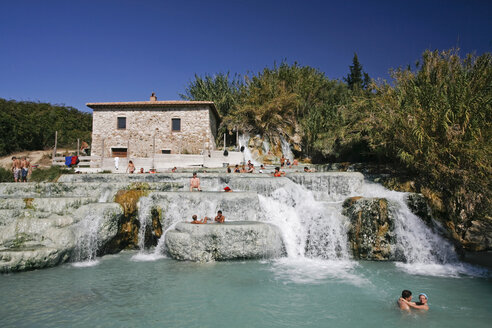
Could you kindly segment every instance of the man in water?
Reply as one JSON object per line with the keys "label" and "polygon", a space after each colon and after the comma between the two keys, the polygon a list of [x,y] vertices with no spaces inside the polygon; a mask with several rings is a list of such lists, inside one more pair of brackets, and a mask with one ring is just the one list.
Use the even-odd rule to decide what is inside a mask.
{"label": "man in water", "polygon": [[203,217],[205,218],[201,220],[197,220],[197,215],[193,215],[192,218],[193,222],[192,220],[191,224],[206,224],[208,219],[210,218],[207,217]]}
{"label": "man in water", "polygon": [[429,310],[429,307],[427,303],[428,302],[428,298],[426,294],[424,293],[420,293],[419,296],[419,302],[414,302],[408,301],[405,299],[404,298],[402,302],[406,304],[409,308],[422,310],[426,311]]}
{"label": "man in water", "polygon": [[225,219],[226,218],[222,215],[222,211],[220,210],[219,210],[217,215],[214,220],[215,221],[218,223],[224,223]]}
{"label": "man in water", "polygon": [[410,310],[410,307],[408,303],[411,302],[412,298],[412,294],[411,291],[407,290],[403,290],[401,296],[397,302],[398,305],[400,309],[405,310]]}
{"label": "man in water", "polygon": [[194,189],[201,191],[200,184],[200,180],[197,176],[197,173],[195,172],[194,171],[193,176],[190,181],[190,191],[194,191]]}

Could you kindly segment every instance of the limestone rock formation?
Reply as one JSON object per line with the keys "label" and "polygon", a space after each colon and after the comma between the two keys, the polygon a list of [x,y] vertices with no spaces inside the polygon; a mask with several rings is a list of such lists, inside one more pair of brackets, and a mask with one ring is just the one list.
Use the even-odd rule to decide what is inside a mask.
{"label": "limestone rock formation", "polygon": [[344,209],[342,213],[349,218],[351,223],[348,234],[350,246],[352,250],[354,258],[368,260],[395,260],[395,255],[393,254],[392,247],[396,241],[394,230],[394,221],[388,207],[388,201],[383,198],[369,198],[353,197],[346,200],[343,205]]}
{"label": "limestone rock formation", "polygon": [[430,227],[435,227],[432,219],[432,213],[431,209],[426,200],[425,196],[419,193],[409,193],[406,198],[406,202],[408,206],[413,213],[419,217]]}
{"label": "limestone rock formation", "polygon": [[[61,212],[60,205],[54,205],[59,199],[43,199],[43,205],[38,210],[34,206],[36,202],[27,202],[23,208],[14,198],[9,206],[9,200],[2,200],[3,205],[17,208],[0,211],[0,272],[28,270],[54,266],[67,261],[73,257],[80,240],[85,232],[79,228],[90,223],[91,218],[97,218],[97,227],[93,230],[94,234],[93,239],[97,241],[99,245],[103,245],[116,235],[118,228],[118,220],[122,212],[121,208],[118,204],[110,203],[83,205],[77,208],[72,207],[72,213],[56,213],[56,208]],[[54,212],[45,212],[50,202],[53,203]],[[71,203],[66,200],[66,204]]]}
{"label": "limestone rock formation", "polygon": [[227,222],[223,224],[209,224],[195,225],[185,222],[178,223],[174,229],[166,233],[166,245],[168,253],[175,259],[182,260],[198,261],[200,262],[241,259],[268,258],[282,256],[285,252],[280,232],[275,226],[265,223],[249,221],[238,221],[234,222]]}

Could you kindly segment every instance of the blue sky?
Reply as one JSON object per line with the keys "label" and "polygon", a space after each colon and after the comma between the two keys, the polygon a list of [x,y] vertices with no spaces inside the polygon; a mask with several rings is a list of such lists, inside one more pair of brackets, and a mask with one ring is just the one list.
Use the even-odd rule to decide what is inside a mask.
{"label": "blue sky", "polygon": [[47,102],[71,106],[88,112],[87,102],[148,100],[151,92],[155,91],[159,100],[179,99],[179,95],[196,74],[227,72],[244,74],[261,70],[283,60],[311,66],[325,72],[328,77],[342,79],[346,74],[356,51],[365,70],[374,78],[388,78],[388,69],[415,63],[425,49],[447,49],[458,46],[463,55],[470,52],[481,54],[492,51],[492,1],[417,1],[267,1],[212,1],[76,1],[45,1],[0,0],[0,98]]}

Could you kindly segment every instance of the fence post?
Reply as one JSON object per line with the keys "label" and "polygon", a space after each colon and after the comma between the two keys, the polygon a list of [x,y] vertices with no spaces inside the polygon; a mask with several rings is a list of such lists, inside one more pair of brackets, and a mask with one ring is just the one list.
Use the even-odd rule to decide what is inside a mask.
{"label": "fence post", "polygon": [[55,162],[56,153],[57,147],[57,131],[55,131],[55,143],[53,153],[52,160],[52,164],[56,163]]}

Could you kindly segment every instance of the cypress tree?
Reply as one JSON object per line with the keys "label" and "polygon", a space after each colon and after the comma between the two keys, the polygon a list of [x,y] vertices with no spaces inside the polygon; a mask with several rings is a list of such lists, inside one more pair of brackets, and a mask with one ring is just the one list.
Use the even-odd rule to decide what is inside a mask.
{"label": "cypress tree", "polygon": [[363,72],[363,68],[359,61],[356,53],[354,53],[353,61],[351,66],[349,66],[350,72],[344,79],[348,86],[352,90],[362,90],[367,88],[370,82],[370,78],[367,73]]}

